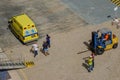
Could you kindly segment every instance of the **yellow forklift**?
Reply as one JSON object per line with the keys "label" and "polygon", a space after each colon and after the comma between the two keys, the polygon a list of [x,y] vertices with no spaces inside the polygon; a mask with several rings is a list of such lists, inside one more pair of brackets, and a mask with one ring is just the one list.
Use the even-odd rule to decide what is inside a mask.
{"label": "yellow forklift", "polygon": [[[90,43],[90,48],[92,51],[93,52],[96,54],[100,55],[104,53],[105,50],[108,50],[113,48],[114,49],[118,47],[118,37],[114,34],[112,34],[112,31],[106,28],[102,28],[104,29],[101,29],[97,31],[93,31],[92,34],[92,39]],[[106,40],[106,36],[107,34],[107,38]]]}

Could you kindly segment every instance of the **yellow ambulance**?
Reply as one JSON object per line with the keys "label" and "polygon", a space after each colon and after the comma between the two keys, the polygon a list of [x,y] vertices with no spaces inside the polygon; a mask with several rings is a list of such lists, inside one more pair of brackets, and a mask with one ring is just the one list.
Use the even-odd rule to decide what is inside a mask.
{"label": "yellow ambulance", "polygon": [[26,14],[20,14],[20,15],[12,17],[8,22],[9,23],[9,27],[13,33],[21,42],[26,43],[36,40],[38,40],[39,37],[38,32],[34,23]]}

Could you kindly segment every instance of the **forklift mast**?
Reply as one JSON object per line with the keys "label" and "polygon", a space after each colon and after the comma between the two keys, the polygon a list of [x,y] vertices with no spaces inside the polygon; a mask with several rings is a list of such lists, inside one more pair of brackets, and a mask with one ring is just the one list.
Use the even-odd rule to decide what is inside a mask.
{"label": "forklift mast", "polygon": [[97,48],[97,40],[98,36],[97,32],[93,31],[95,32],[92,32],[92,48],[95,49]]}
{"label": "forklift mast", "polygon": [[101,34],[100,38],[99,36],[98,38],[98,32],[94,32],[96,31],[92,32],[92,48],[94,51],[99,47],[97,46],[101,46],[101,48],[106,48],[106,46],[104,40],[104,34]]}

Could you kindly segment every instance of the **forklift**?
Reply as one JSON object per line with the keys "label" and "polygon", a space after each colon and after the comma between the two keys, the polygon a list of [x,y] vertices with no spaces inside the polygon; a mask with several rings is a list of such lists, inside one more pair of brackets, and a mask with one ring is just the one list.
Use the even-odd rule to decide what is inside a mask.
{"label": "forklift", "polygon": [[[93,31],[92,34],[92,39],[90,43],[90,50],[95,53],[95,54],[100,55],[104,53],[104,51],[109,50],[113,48],[114,49],[118,47],[118,37],[114,34],[112,34],[112,31],[107,28],[103,28],[101,29],[97,30],[99,31]],[[105,39],[106,37],[107,34],[107,39]]]}

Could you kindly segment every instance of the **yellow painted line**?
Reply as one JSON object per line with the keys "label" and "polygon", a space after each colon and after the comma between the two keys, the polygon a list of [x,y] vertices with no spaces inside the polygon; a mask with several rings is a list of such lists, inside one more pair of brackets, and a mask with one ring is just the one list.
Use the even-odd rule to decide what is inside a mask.
{"label": "yellow painted line", "polygon": [[119,0],[112,0],[113,3],[117,3]]}
{"label": "yellow painted line", "polygon": [[120,1],[117,3],[115,4],[118,6],[120,6]]}
{"label": "yellow painted line", "polygon": [[19,70],[22,75],[22,76],[24,80],[28,80],[28,78],[25,73],[21,68],[20,70]]}
{"label": "yellow painted line", "polygon": [[30,67],[34,66],[34,62],[32,61],[27,61],[29,62],[24,62],[24,63],[26,67]]}
{"label": "yellow painted line", "polygon": [[111,2],[118,6],[120,6],[120,0],[111,0]]}

